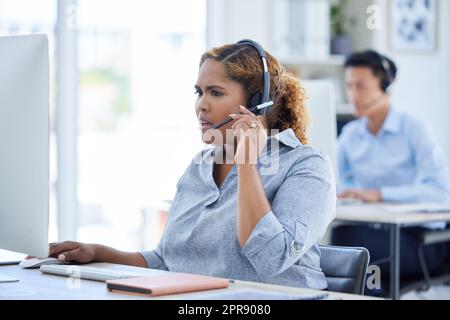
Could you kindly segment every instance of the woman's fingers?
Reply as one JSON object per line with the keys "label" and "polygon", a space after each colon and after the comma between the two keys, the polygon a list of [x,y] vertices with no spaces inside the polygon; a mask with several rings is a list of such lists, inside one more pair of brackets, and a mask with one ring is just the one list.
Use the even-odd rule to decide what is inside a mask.
{"label": "woman's fingers", "polygon": [[58,255],[62,252],[67,250],[67,249],[61,246],[59,246],[57,247],[51,248],[49,251],[49,257],[52,257],[57,258]]}
{"label": "woman's fingers", "polygon": [[68,262],[89,263],[95,259],[95,245],[68,241],[64,242],[58,243],[50,243],[49,256],[59,259],[61,261]]}
{"label": "woman's fingers", "polygon": [[243,115],[250,117],[260,128],[264,128],[261,121],[259,117],[250,111],[246,108],[242,106],[239,106],[239,108]]}
{"label": "woman's fingers", "polygon": [[254,122],[250,119],[247,117],[241,117],[243,118],[239,118],[232,126],[232,129],[236,130],[237,129],[243,129],[245,130],[251,127]]}
{"label": "woman's fingers", "polygon": [[243,106],[241,104],[239,107],[240,112],[242,112],[244,114],[255,117],[257,116],[252,112]]}
{"label": "woman's fingers", "polygon": [[258,121],[258,117],[252,112],[248,110],[248,109],[241,105],[240,104],[239,109],[244,115],[247,115],[253,119],[253,120]]}
{"label": "woman's fingers", "polygon": [[264,127],[260,121],[257,117],[252,117],[248,115],[238,114],[234,114],[230,115],[235,121],[231,128],[233,129],[239,124],[243,122],[246,124],[246,128],[245,126],[244,129],[251,128],[264,129]]}
{"label": "woman's fingers", "polygon": [[267,133],[261,121],[257,116],[247,109],[241,106],[239,108],[241,113],[229,115],[235,120],[231,127],[234,131],[235,135],[239,141],[237,150],[235,156],[235,164],[256,164],[259,156],[263,149],[267,140]]}
{"label": "woman's fingers", "polygon": [[58,255],[58,260],[66,262],[77,261],[81,262],[82,259],[80,250],[78,247],[77,249],[70,251],[66,251],[59,254]]}
{"label": "woman's fingers", "polygon": [[59,254],[60,254],[65,251],[71,251],[79,247],[79,244],[75,242],[65,241],[66,242],[55,243],[51,243],[49,247],[49,257],[53,257],[57,258]]}

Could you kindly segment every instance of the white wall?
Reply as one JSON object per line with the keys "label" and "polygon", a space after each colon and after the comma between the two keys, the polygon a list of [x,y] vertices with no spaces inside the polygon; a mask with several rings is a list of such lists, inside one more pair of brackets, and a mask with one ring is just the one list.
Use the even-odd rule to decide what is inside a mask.
{"label": "white wall", "polygon": [[[245,38],[250,38],[259,42],[266,49],[278,56],[282,54],[298,55],[302,53],[312,58],[323,58],[329,51],[329,43],[328,39],[329,31],[327,26],[329,20],[328,16],[320,13],[329,11],[329,0],[322,0],[306,1],[304,6],[301,2],[294,5],[287,0],[207,0],[207,48],[228,43],[232,43]],[[300,12],[298,18],[290,20],[289,17],[293,15],[292,10]],[[285,52],[282,48],[292,45],[295,52]],[[299,31],[293,34],[291,29]],[[281,48],[276,48],[278,44]]]}
{"label": "white wall", "polygon": [[425,121],[442,148],[450,164],[450,46],[450,0],[438,0],[438,42],[436,51],[429,54],[405,53],[394,52],[389,45],[388,31],[389,24],[387,7],[390,0],[378,0],[377,2],[385,14],[383,14],[382,29],[374,32],[374,47],[391,57],[398,64],[399,72],[393,95],[393,105],[402,110],[408,111]]}
{"label": "white wall", "polygon": [[226,43],[233,43],[245,38],[250,38],[259,42],[263,46],[267,48],[270,44],[272,26],[271,21],[271,0],[207,0],[207,46],[208,48]]}

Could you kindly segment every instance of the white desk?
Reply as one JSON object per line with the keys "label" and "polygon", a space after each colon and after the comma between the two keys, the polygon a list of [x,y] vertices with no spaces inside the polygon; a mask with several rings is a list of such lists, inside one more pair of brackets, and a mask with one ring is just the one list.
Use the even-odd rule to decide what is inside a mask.
{"label": "white desk", "polygon": [[[119,294],[108,292],[105,283],[101,282],[85,280],[80,280],[41,273],[39,269],[29,270],[23,269],[16,265],[14,266],[0,266],[0,273],[4,275],[15,277],[21,280],[15,283],[6,283],[0,284],[0,299],[9,300],[108,300],[152,299],[151,298],[134,295]],[[205,291],[196,293],[173,295],[161,297],[159,299],[205,299],[205,295],[211,294],[212,295],[225,291],[229,292],[248,288],[261,289],[279,292],[295,294],[314,294],[322,291],[264,284],[252,282],[240,281],[235,281],[226,289]],[[120,270],[126,270],[136,272],[143,275],[155,275],[165,273],[162,271],[103,263],[96,263],[89,266],[101,267]],[[329,292],[329,299],[350,300],[366,300],[372,298],[363,296],[331,292]]]}
{"label": "white desk", "polygon": [[377,223],[389,226],[390,230],[390,293],[392,299],[399,299],[400,295],[400,230],[404,227],[419,226],[425,223],[431,222],[450,221],[450,212],[436,213],[399,212],[388,211],[388,208],[393,206],[390,203],[389,206],[381,204],[359,204],[355,205],[341,205],[337,206],[336,220],[345,222],[369,224]]}
{"label": "white desk", "polygon": [[[337,208],[337,214],[336,219],[343,221],[368,222],[373,223],[392,224],[396,224],[404,226],[414,226],[423,224],[429,222],[450,221],[450,212],[436,213],[399,212],[388,211],[388,208],[395,207],[391,204],[387,205],[379,204],[360,204],[356,205],[339,205]],[[397,207],[402,207],[401,205]]]}

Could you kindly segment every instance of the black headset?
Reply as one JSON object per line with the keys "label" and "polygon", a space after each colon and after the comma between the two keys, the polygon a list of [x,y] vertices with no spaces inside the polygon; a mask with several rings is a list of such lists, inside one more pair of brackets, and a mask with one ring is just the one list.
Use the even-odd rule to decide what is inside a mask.
{"label": "black headset", "polygon": [[258,115],[266,115],[271,105],[269,105],[259,108],[257,107],[270,103],[270,74],[268,69],[267,58],[265,51],[261,45],[255,41],[249,39],[245,39],[238,42],[238,44],[244,44],[248,45],[252,47],[257,51],[258,55],[262,61],[263,69],[263,76],[262,80],[263,86],[262,92],[258,92],[253,95],[249,100],[249,110]]}
{"label": "black headset", "polygon": [[381,87],[384,92],[387,92],[390,86],[391,86],[395,79],[389,60],[384,56],[375,51],[374,50],[379,61],[384,73],[384,75],[381,79]]}

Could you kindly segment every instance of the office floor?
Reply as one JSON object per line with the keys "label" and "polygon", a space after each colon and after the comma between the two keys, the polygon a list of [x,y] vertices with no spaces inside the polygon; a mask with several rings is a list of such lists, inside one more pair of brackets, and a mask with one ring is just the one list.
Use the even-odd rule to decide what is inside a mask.
{"label": "office floor", "polygon": [[428,291],[422,292],[410,292],[406,294],[401,297],[402,300],[450,300],[450,286],[448,285],[438,285],[436,286],[432,286]]}

